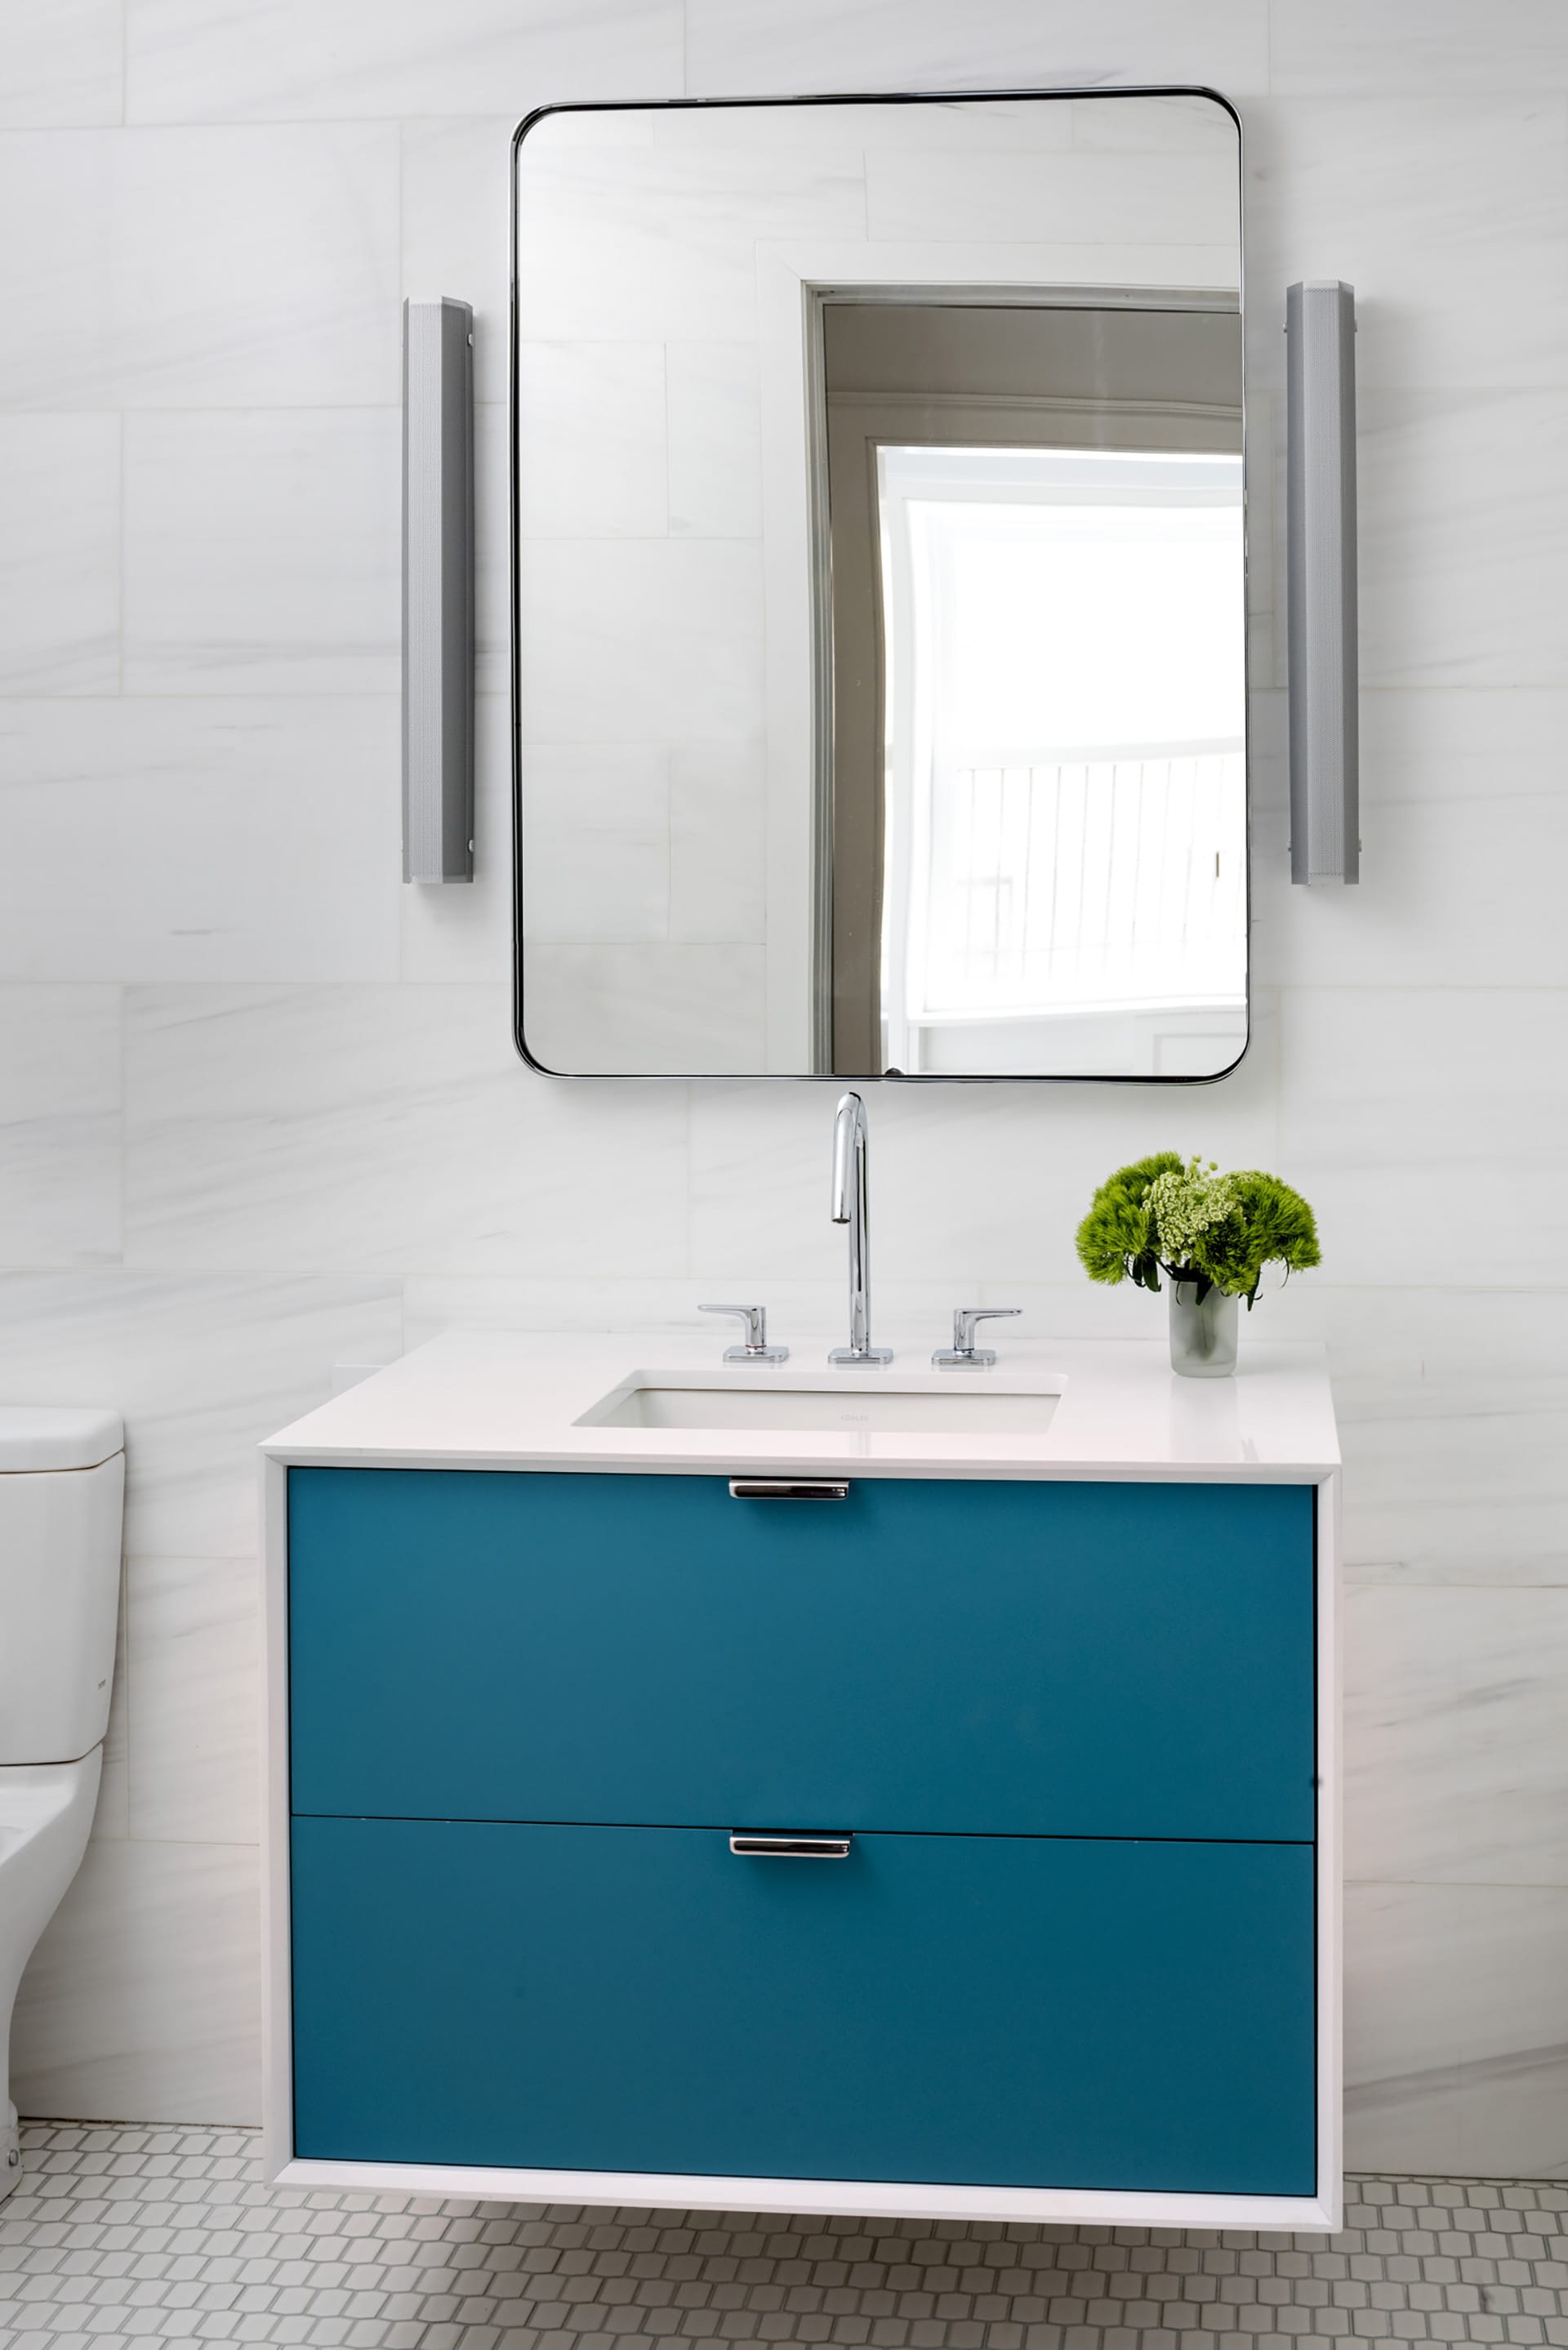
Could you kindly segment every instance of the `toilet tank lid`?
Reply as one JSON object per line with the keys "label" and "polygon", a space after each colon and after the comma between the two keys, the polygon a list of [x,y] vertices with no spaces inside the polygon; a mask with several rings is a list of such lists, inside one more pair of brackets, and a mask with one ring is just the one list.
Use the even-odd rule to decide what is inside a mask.
{"label": "toilet tank lid", "polygon": [[121,1450],[124,1428],[119,1413],[103,1408],[34,1406],[0,1404],[0,1473],[84,1469],[97,1465]]}

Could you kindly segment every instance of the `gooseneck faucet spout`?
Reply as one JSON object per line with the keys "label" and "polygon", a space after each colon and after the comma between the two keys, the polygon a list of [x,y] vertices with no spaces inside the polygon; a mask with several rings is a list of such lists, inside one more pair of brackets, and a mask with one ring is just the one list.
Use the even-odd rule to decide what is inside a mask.
{"label": "gooseneck faucet spout", "polygon": [[835,1122],[833,1158],[832,1216],[834,1222],[847,1225],[850,1303],[850,1345],[829,1352],[829,1363],[836,1365],[877,1365],[892,1361],[892,1351],[870,1345],[868,1170],[868,1130],[863,1098],[854,1091],[847,1091],[839,1099]]}

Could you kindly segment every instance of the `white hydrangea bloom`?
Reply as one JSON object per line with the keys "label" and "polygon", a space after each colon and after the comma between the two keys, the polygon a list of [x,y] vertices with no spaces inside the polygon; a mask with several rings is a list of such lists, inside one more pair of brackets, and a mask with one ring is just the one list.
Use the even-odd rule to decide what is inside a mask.
{"label": "white hydrangea bloom", "polygon": [[1161,1173],[1149,1187],[1144,1198],[1157,1238],[1158,1257],[1171,1266],[1187,1263],[1202,1233],[1239,1211],[1241,1202],[1231,1176],[1204,1172],[1196,1156],[1184,1170]]}

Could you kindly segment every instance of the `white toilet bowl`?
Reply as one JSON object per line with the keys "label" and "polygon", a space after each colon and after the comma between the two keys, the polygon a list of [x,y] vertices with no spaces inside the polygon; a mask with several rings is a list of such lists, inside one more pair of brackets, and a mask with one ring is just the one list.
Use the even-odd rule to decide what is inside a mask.
{"label": "white toilet bowl", "polygon": [[9,2039],[16,1997],[25,1967],[81,1862],[99,1789],[116,1636],[124,1466],[121,1423],[112,1412],[0,1406],[0,2199],[21,2176],[16,2109],[9,2094]]}
{"label": "white toilet bowl", "polygon": [[[94,1814],[101,1772],[101,1743],[78,1761],[57,1764],[0,1767],[0,2045],[8,2045],[12,2012],[23,1970],[81,1862]],[[0,2199],[20,2177],[20,2154],[16,2109],[7,2095],[0,2105]]]}

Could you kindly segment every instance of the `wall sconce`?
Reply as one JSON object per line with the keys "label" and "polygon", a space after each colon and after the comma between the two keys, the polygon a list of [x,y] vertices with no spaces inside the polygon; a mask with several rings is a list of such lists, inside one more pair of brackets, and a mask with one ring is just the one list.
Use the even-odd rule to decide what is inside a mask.
{"label": "wall sconce", "polygon": [[1287,288],[1287,538],[1291,864],[1293,883],[1359,880],[1355,423],[1354,287],[1338,281],[1307,281]]}
{"label": "wall sconce", "polygon": [[402,792],[405,882],[465,882],[472,880],[473,763],[473,501],[472,307],[456,299],[405,300],[403,360]]}

